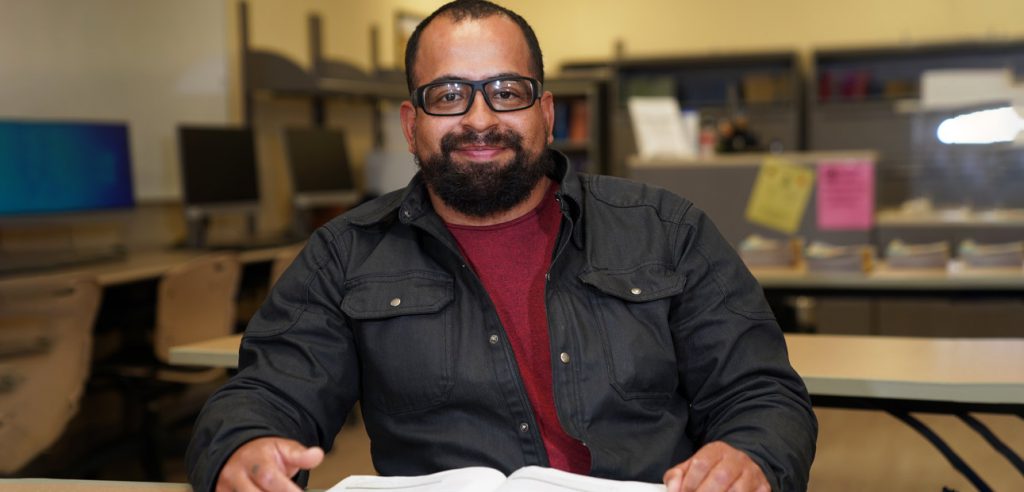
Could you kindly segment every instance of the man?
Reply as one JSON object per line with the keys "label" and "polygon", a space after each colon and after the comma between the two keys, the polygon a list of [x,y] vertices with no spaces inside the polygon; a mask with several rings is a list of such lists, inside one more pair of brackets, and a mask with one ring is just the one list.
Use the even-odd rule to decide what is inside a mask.
{"label": "man", "polygon": [[292,476],[317,465],[333,439],[354,402],[360,400],[376,469],[383,475],[416,475],[465,466],[490,466],[508,472],[533,463],[607,478],[666,482],[670,491],[805,489],[818,428],[803,384],[788,363],[784,340],[756,282],[703,214],[685,200],[664,191],[610,177],[576,175],[564,156],[547,150],[554,116],[552,94],[542,91],[543,59],[533,31],[519,15],[485,1],[471,0],[446,4],[420,25],[408,44],[406,65],[411,97],[400,109],[405,136],[422,170],[406,189],[379,198],[340,217],[318,230],[248,326],[241,348],[239,373],[209,401],[198,421],[187,459],[194,490],[297,490]]}

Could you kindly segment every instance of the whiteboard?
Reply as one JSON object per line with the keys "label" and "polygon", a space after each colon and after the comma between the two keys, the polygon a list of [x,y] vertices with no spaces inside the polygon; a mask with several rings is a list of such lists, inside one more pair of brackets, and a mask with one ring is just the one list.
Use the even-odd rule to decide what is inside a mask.
{"label": "whiteboard", "polygon": [[136,200],[177,200],[181,197],[176,131],[178,124],[228,124],[228,2],[205,0],[0,0],[0,118],[16,119],[125,121],[129,124]]}

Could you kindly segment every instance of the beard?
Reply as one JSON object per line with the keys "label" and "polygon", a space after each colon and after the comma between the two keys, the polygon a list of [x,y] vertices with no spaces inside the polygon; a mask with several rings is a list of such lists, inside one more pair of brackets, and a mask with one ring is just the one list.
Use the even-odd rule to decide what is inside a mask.
{"label": "beard", "polygon": [[[510,130],[502,132],[493,129],[487,133],[470,132],[446,134],[441,141],[441,152],[423,157],[417,156],[417,162],[427,185],[447,206],[464,215],[481,218],[509,210],[526,200],[539,181],[554,171],[554,161],[546,151],[533,156],[522,149],[522,136]],[[503,146],[513,151],[513,157],[507,164],[495,161],[458,164],[452,158],[451,153],[462,145],[474,145]]]}

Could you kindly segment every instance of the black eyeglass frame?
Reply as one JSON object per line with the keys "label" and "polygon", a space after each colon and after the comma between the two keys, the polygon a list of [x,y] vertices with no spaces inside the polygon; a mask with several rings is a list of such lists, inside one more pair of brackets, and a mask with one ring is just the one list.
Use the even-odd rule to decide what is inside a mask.
{"label": "black eyeglass frame", "polygon": [[[469,112],[475,100],[475,96],[478,91],[482,94],[487,105],[493,112],[512,112],[524,110],[534,106],[537,100],[542,98],[542,84],[536,79],[524,76],[500,76],[487,79],[475,81],[460,79],[446,79],[433,82],[417,87],[411,95],[413,105],[421,109],[427,114],[433,116],[461,116]],[[464,110],[458,113],[433,113],[426,109],[424,102],[425,93],[429,88],[450,83],[458,83],[471,86],[472,91],[469,97],[469,101]],[[488,84],[498,81],[508,81],[511,80],[524,80],[530,83],[534,95],[528,105],[514,109],[499,109],[494,107],[488,94],[484,87]]]}

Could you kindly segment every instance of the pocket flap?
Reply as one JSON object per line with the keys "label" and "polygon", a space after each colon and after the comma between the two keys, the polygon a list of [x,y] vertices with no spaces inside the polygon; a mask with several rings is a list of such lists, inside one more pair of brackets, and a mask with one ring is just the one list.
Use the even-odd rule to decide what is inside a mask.
{"label": "pocket flap", "polygon": [[592,271],[582,273],[579,278],[586,284],[590,285],[607,294],[629,302],[645,302],[678,294],[682,291],[686,279],[672,269],[660,264],[645,264],[630,270],[618,271]]}
{"label": "pocket flap", "polygon": [[352,319],[379,319],[407,315],[425,314],[438,312],[453,300],[453,281],[451,276],[442,273],[428,272],[408,272],[384,276],[362,277],[345,282],[346,293],[340,307]]}

